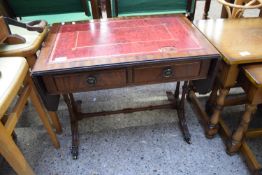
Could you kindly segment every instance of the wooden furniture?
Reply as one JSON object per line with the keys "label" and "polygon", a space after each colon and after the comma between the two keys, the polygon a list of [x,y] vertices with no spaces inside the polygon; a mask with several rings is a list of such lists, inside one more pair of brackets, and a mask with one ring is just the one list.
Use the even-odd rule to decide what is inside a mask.
{"label": "wooden furniture", "polygon": [[253,65],[247,65],[242,67],[242,74],[240,74],[238,81],[245,91],[247,100],[246,105],[245,111],[242,117],[242,119],[238,127],[234,133],[232,134],[232,138],[230,143],[227,146],[227,151],[229,154],[233,154],[237,152],[240,148],[241,147],[243,138],[247,131],[249,123],[251,119],[252,113],[254,113],[258,104],[262,104],[262,64],[255,64]]}
{"label": "wooden furniture", "polygon": [[[35,32],[33,31],[29,31],[26,29],[19,27],[11,25],[9,27],[11,31],[11,33],[15,35],[19,35],[24,37],[26,41],[24,44],[11,45],[7,44],[0,44],[0,57],[6,57],[21,56],[26,58],[28,63],[31,69],[34,65],[37,57],[36,53],[41,47],[44,40],[48,32],[48,30],[47,25],[44,29],[42,33]],[[56,129],[57,133],[61,133],[62,132],[62,128],[59,121],[57,114],[51,110],[49,112],[49,116],[51,117],[53,124]]]}
{"label": "wooden furniture", "polygon": [[[33,78],[43,99],[47,96],[55,98],[62,94],[68,106],[71,121],[72,139],[72,155],[75,160],[78,155],[78,134],[77,121],[85,117],[91,117],[101,115],[124,113],[128,113],[137,111],[157,109],[169,107],[176,107],[178,110],[178,114],[181,127],[185,140],[190,144],[190,136],[184,114],[184,101],[186,93],[188,90],[188,80],[198,80],[208,78],[213,73],[209,69],[213,61],[219,60],[219,54],[214,48],[191,23],[184,15],[169,15],[167,16],[154,16],[110,19],[105,21],[94,21],[75,24],[59,25],[54,25],[51,29],[49,35],[32,72]],[[169,92],[168,96],[172,103],[158,106],[151,106],[132,109],[129,108],[116,111],[103,111],[95,113],[82,113],[78,104],[73,97],[74,92],[92,91],[100,89],[118,88],[122,87],[178,81],[185,81],[183,88],[182,96],[179,100],[179,82],[174,95]]]}
{"label": "wooden furniture", "polygon": [[[195,24],[216,48],[220,51],[223,56],[223,61],[219,68],[217,79],[217,84],[214,88],[209,100],[208,104],[215,104],[215,108],[210,120],[209,129],[207,129],[207,136],[212,137],[216,134],[218,129],[217,126],[222,108],[223,108],[225,99],[228,93],[230,88],[235,86],[236,82],[239,72],[239,65],[258,62],[262,62],[262,53],[260,49],[262,41],[262,39],[256,36],[261,35],[262,29],[262,18],[253,18],[249,19],[237,19],[225,20],[221,19],[215,20],[200,21]],[[219,94],[217,98],[216,97],[217,91],[219,91]],[[230,38],[236,38],[233,40]],[[214,100],[215,98],[218,100]]]}
{"label": "wooden furniture", "polygon": [[42,1],[28,0],[2,0],[5,1],[5,9],[10,12],[11,17],[20,17],[23,21],[44,20],[50,24],[60,22],[77,21],[82,20],[93,19],[99,19],[101,16],[101,10],[99,6],[100,0],[62,0],[64,1],[58,0],[46,0]]}
{"label": "wooden furniture", "polygon": [[[207,122],[206,135],[208,138],[212,138],[217,132],[220,123],[221,131],[227,138],[231,138],[231,131],[220,117],[223,107],[234,104],[242,104],[246,102],[246,97],[241,97],[236,100],[226,99],[230,89],[236,85],[240,70],[242,65],[262,62],[262,53],[261,49],[262,43],[262,38],[260,36],[262,32],[262,18],[242,18],[238,19],[228,19],[206,20],[201,20],[195,23],[198,28],[219,51],[223,55],[223,60],[220,64],[216,82],[214,86],[211,94],[206,104],[206,111],[212,114],[210,119],[203,110],[199,109],[205,122]],[[245,156],[252,170],[257,171],[261,168],[252,153],[247,144],[244,141],[241,148],[241,151]],[[251,108],[247,108],[247,110],[251,110]],[[197,104],[196,100],[194,100]]]}
{"label": "wooden furniture", "polygon": [[248,0],[250,1],[244,0],[235,0],[235,2],[233,3],[228,2],[225,0],[219,0],[217,1],[224,5],[225,10],[226,8],[228,18],[238,18],[242,16],[244,12],[244,10],[248,9],[252,9],[261,8],[262,6],[262,0]]}
{"label": "wooden furniture", "polygon": [[10,29],[9,26],[10,25],[18,26],[26,29],[30,31],[36,31],[40,33],[42,33],[47,25],[46,21],[42,21],[40,20],[36,21],[32,21],[28,23],[23,23],[8,17],[6,17],[0,16],[0,24],[1,28],[0,35],[0,43],[11,44],[22,44],[26,42],[25,38],[17,34],[12,34]]}
{"label": "wooden furniture", "polygon": [[10,33],[8,28],[3,18],[3,17],[0,16],[0,29],[1,27],[0,36],[0,43],[2,43],[6,40]]}
{"label": "wooden furniture", "polygon": [[145,15],[176,14],[185,14],[189,17],[192,21],[194,17],[196,1],[194,0],[164,0],[166,1],[158,0],[110,0],[106,0],[106,4],[107,14],[108,17],[127,16],[141,16]]}
{"label": "wooden furniture", "polygon": [[0,36],[0,43],[15,44],[20,44],[25,43],[25,39],[22,37],[18,35],[11,34],[10,30],[5,20],[1,15],[0,18],[0,29],[1,27]]}
{"label": "wooden furniture", "polygon": [[[238,18],[243,16],[244,10],[249,9],[253,9],[260,8],[260,12],[259,16],[261,17],[262,16],[261,5],[261,1],[259,0],[221,0],[217,0],[223,5],[221,13],[221,18]],[[203,19],[208,19],[208,14],[210,7],[211,0],[206,0],[205,3],[204,10]]]}
{"label": "wooden furniture", "polygon": [[[33,104],[51,139],[53,144],[56,148],[60,148],[59,142],[54,132],[53,132],[47,116],[42,104],[37,94],[36,90],[29,73],[29,68],[27,63],[25,59],[21,57],[15,57],[11,58],[5,57],[0,57],[0,69],[1,73],[0,82],[1,85],[0,90],[0,154],[3,156],[16,172],[17,174],[22,175],[33,175],[34,173],[32,169],[15,143],[11,135],[19,119],[27,101],[30,97],[32,104]],[[7,117],[7,119],[4,123],[2,122],[4,115],[6,118],[6,113],[9,108],[10,111],[10,107],[15,98],[20,91],[19,99],[18,97],[15,104]]]}

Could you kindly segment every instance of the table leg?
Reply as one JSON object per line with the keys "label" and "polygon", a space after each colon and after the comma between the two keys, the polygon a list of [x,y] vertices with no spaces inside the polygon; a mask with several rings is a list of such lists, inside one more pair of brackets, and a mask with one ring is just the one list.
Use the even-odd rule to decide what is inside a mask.
{"label": "table leg", "polygon": [[245,111],[243,115],[240,123],[237,129],[232,135],[231,139],[228,145],[227,146],[227,153],[231,155],[232,155],[238,151],[240,149],[243,137],[247,130],[251,119],[252,114],[254,113],[256,109],[256,105],[252,104],[247,104],[245,108]]}
{"label": "table leg", "polygon": [[178,99],[179,97],[180,83],[180,81],[178,81],[176,85],[176,89],[174,95],[175,99]]}
{"label": "table leg", "polygon": [[188,81],[185,81],[183,86],[182,89],[182,95],[177,107],[178,116],[180,125],[184,138],[185,141],[189,144],[191,144],[191,135],[190,135],[186,120],[185,115],[184,105],[185,103],[185,97],[188,91]]}
{"label": "table leg", "polygon": [[212,91],[205,105],[205,110],[208,115],[212,115],[214,107],[215,107],[215,103],[217,98],[217,94],[219,87],[218,83],[215,83],[213,87]]}
{"label": "table leg", "polygon": [[176,88],[174,94],[174,98],[173,102],[177,108],[178,104],[179,106],[179,101],[180,87],[180,82],[178,81],[176,85]]}
{"label": "table leg", "polygon": [[219,89],[219,96],[217,98],[216,105],[214,109],[214,111],[209,121],[206,133],[206,137],[209,138],[213,138],[214,136],[218,131],[218,124],[221,112],[223,108],[225,100],[225,98],[229,92],[229,88],[222,88],[224,89]]}
{"label": "table leg", "polygon": [[68,108],[70,117],[71,130],[72,136],[72,144],[71,153],[74,160],[76,160],[78,157],[78,149],[79,143],[78,126],[78,122],[77,113],[75,107],[75,102],[72,94],[64,94],[63,96]]}
{"label": "table leg", "polygon": [[174,106],[176,108],[179,101],[179,96],[180,92],[179,94],[180,88],[180,82],[178,81],[176,85],[176,88],[173,94],[171,91],[166,91],[166,96],[167,94],[168,101],[172,102],[172,106]]}

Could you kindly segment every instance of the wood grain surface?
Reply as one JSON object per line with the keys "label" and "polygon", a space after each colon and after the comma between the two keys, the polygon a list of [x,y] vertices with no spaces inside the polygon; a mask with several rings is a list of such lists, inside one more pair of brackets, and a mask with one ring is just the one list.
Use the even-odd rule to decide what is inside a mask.
{"label": "wood grain surface", "polygon": [[[34,75],[48,74],[54,72],[58,72],[90,70],[98,68],[101,68],[139,64],[143,64],[146,62],[164,62],[172,60],[185,60],[203,59],[209,59],[210,57],[219,55],[215,49],[207,40],[192,24],[187,18],[182,15],[161,15],[163,16],[137,17],[122,18],[103,20],[96,20],[88,22],[81,22],[78,26],[83,29],[77,31],[73,30],[77,25],[64,25],[66,26],[54,25],[50,30],[49,35],[42,50],[38,60],[33,70]],[[77,52],[70,46],[71,42],[86,49],[81,49]],[[72,35],[78,35],[81,37],[76,41]],[[154,43],[151,39],[160,40],[164,41]],[[139,27],[145,28],[147,30],[141,30]],[[126,46],[119,47],[119,43]],[[169,38],[172,43],[166,42]],[[84,47],[88,47],[92,47],[91,50]],[[166,26],[170,26],[167,31]],[[149,44],[144,44],[146,40]],[[136,54],[138,50],[140,54]]]}
{"label": "wood grain surface", "polygon": [[201,20],[195,23],[195,24],[199,29],[208,39],[219,51],[223,56],[224,61],[228,64],[243,64],[257,62],[261,62],[262,60],[262,18],[242,18],[240,19],[229,19],[205,20]]}

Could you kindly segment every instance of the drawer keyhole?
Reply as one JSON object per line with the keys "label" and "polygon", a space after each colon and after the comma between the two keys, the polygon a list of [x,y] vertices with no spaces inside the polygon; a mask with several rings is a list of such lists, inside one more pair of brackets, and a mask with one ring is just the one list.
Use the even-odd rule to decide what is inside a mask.
{"label": "drawer keyhole", "polygon": [[163,76],[166,78],[168,78],[172,76],[173,72],[174,71],[170,68],[165,68],[163,71]]}
{"label": "drawer keyhole", "polygon": [[87,82],[88,84],[93,86],[94,84],[95,86],[97,79],[96,81],[96,77],[92,76],[90,76],[87,78]]}

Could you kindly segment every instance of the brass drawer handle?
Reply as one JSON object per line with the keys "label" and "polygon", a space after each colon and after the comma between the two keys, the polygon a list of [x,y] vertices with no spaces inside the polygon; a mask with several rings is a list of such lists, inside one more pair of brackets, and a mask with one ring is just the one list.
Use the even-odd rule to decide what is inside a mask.
{"label": "brass drawer handle", "polygon": [[95,85],[97,81],[96,79],[97,78],[93,76],[89,76],[87,79],[87,83],[90,85]]}
{"label": "brass drawer handle", "polygon": [[168,78],[172,76],[173,74],[173,70],[170,68],[165,68],[163,71],[163,77]]}

